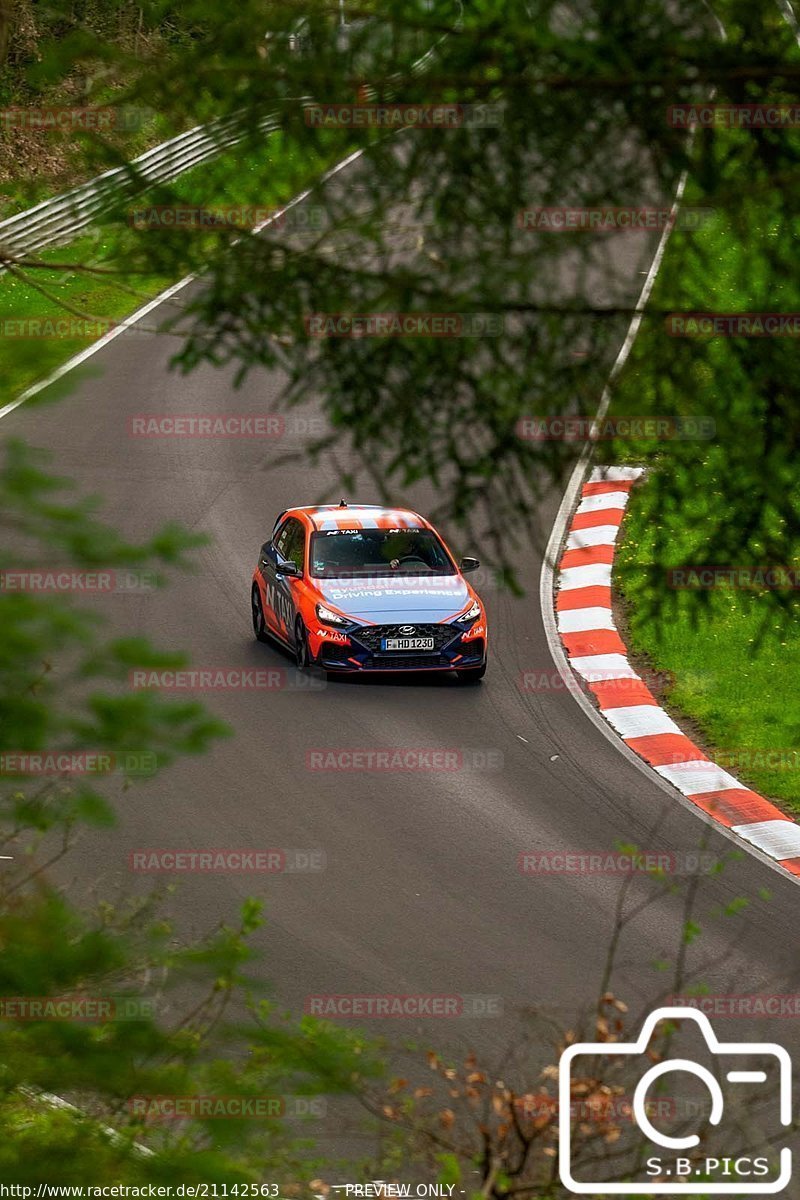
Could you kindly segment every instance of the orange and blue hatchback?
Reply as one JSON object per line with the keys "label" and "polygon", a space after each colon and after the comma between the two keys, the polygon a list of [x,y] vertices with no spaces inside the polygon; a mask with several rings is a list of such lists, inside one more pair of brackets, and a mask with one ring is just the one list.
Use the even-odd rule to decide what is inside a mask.
{"label": "orange and blue hatchback", "polygon": [[428,521],[411,510],[342,503],[287,509],[277,517],[271,539],[262,546],[253,577],[251,599],[254,632],[259,641],[276,640],[294,653],[299,669],[315,667],[332,672],[453,671],[461,682],[476,682],[484,676],[487,664],[487,621],[482,601],[463,576],[480,565],[476,558],[462,558],[458,564],[443,539]]}

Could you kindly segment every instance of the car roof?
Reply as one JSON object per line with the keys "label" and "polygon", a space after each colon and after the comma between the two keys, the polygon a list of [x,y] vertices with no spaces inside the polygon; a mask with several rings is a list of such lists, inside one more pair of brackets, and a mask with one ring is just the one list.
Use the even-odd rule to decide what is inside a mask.
{"label": "car roof", "polygon": [[378,528],[385,529],[420,528],[427,529],[431,528],[430,524],[416,512],[403,508],[388,508],[376,505],[349,504],[343,505],[322,505],[306,507],[298,507],[288,510],[286,515],[302,513],[306,515],[316,531],[358,528]]}

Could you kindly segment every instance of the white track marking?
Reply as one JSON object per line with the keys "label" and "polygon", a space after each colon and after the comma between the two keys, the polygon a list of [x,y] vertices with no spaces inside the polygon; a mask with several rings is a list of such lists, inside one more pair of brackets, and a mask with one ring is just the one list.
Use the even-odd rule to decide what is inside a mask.
{"label": "white track marking", "polygon": [[588,631],[602,629],[615,630],[612,611],[610,608],[594,607],[588,607],[572,610],[566,610],[558,613],[558,629],[561,634]]}
{"label": "white track marking", "polygon": [[573,669],[589,682],[602,682],[615,679],[626,678],[636,679],[640,678],[633,669],[624,655],[616,653],[574,657],[570,659]]}
{"label": "white track marking", "polygon": [[560,572],[559,583],[561,591],[566,591],[593,586],[611,587],[611,573],[612,569],[610,564],[597,563],[584,566],[566,568]]}
{"label": "white track marking", "polygon": [[603,715],[624,739],[668,733],[682,734],[682,731],[663,709],[655,705],[633,705],[617,708],[603,709]]}
{"label": "white track marking", "polygon": [[710,760],[692,760],[684,762],[659,766],[653,769],[664,779],[670,782],[685,796],[699,795],[714,792],[743,788],[741,782]]}
{"label": "white track marking", "polygon": [[583,498],[576,510],[577,514],[591,513],[606,509],[625,509],[628,499],[628,492],[610,492]]}
{"label": "white track marking", "polygon": [[600,545],[614,545],[619,533],[620,525],[601,525],[573,531],[569,534],[566,543],[566,549],[580,549]]}
{"label": "white track marking", "polygon": [[779,860],[800,856],[800,826],[789,820],[776,819],[733,826],[734,832],[769,856]]}

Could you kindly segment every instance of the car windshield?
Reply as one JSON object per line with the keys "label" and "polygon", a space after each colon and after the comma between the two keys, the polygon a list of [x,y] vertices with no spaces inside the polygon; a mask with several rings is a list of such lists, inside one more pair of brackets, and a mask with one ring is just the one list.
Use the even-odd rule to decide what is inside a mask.
{"label": "car windshield", "polygon": [[423,529],[351,529],[312,533],[310,552],[310,569],[313,576],[331,578],[402,575],[456,575],[455,567],[440,540],[432,531]]}

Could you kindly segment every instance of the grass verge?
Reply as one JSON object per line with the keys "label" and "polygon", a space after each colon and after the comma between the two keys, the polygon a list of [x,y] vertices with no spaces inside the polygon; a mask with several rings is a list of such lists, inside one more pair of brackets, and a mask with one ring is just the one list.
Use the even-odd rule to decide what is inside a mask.
{"label": "grass verge", "polygon": [[[147,239],[160,239],[159,230],[140,231],[128,227],[122,212],[64,246],[49,248],[36,255],[37,265],[0,275],[0,377],[3,381],[3,402],[12,399],[97,339],[111,323],[122,320],[191,270],[200,270],[210,255],[221,250],[223,233],[190,229],[178,240],[173,229],[167,250],[153,242],[152,267],[147,266]],[[132,199],[125,207],[139,209],[155,203],[184,204],[195,206],[254,205],[267,209],[283,205],[347,152],[339,138],[314,149],[291,142],[280,133],[273,133],[259,145],[236,146],[183,174],[169,186]],[[32,321],[38,321],[46,336],[29,337]],[[70,317],[82,322],[70,326]]]}

